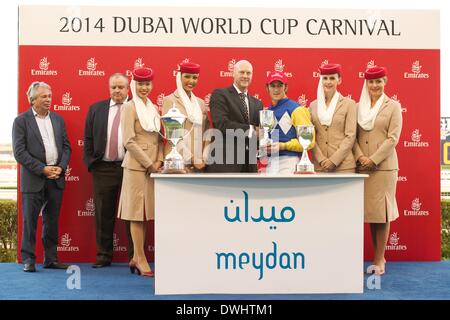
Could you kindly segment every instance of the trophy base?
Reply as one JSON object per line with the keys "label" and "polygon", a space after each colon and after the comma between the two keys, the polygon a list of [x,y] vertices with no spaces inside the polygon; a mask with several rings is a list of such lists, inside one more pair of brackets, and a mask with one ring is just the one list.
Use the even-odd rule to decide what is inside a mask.
{"label": "trophy base", "polygon": [[165,160],[164,163],[164,167],[162,171],[160,171],[164,174],[183,174],[187,173],[182,159],[178,160]]}
{"label": "trophy base", "polygon": [[161,172],[161,173],[166,174],[186,174],[187,172],[186,170],[182,169],[163,169]]}
{"label": "trophy base", "polygon": [[294,174],[313,174],[317,173],[314,171],[314,165],[312,164],[297,164],[296,167],[296,172],[295,170]]}

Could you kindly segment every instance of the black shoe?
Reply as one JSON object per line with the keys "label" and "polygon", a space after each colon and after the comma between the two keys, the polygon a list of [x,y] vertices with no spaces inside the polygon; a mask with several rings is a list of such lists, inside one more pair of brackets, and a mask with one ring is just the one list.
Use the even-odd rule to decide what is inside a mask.
{"label": "black shoe", "polygon": [[29,264],[24,264],[23,271],[26,272],[36,272],[35,264],[33,263]]}
{"label": "black shoe", "polygon": [[96,261],[92,266],[92,268],[100,268],[107,267],[111,265],[111,262],[109,261]]}
{"label": "black shoe", "polygon": [[43,268],[48,269],[67,269],[69,267],[68,265],[57,262],[51,262],[49,263],[45,263],[43,266]]}

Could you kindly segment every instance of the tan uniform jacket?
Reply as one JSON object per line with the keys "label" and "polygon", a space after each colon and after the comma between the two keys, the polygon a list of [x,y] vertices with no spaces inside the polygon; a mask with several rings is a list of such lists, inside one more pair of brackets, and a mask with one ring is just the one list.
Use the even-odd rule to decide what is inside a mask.
{"label": "tan uniform jacket", "polygon": [[130,101],[123,105],[123,113],[121,117],[121,123],[123,143],[126,151],[122,165],[122,167],[133,170],[144,171],[156,161],[163,161],[163,142],[161,136],[156,132],[148,132],[144,130],[140,124],[135,105],[133,101]]}
{"label": "tan uniform jacket", "polygon": [[376,165],[378,170],[398,170],[398,160],[395,148],[399,140],[402,127],[402,118],[401,107],[399,103],[389,98],[385,98],[381,107],[376,117],[373,129],[369,131],[365,130],[358,125],[356,142],[353,150],[356,160],[363,155],[369,157]]}
{"label": "tan uniform jacket", "polygon": [[321,169],[320,162],[326,159],[328,159],[336,165],[336,171],[353,169],[356,167],[355,160],[352,150],[355,142],[357,118],[356,111],[356,105],[354,101],[341,95],[336,106],[330,126],[326,126],[321,124],[318,117],[317,100],[313,101],[310,105],[310,109],[312,120],[316,130],[316,144],[312,151],[315,170],[320,171]]}

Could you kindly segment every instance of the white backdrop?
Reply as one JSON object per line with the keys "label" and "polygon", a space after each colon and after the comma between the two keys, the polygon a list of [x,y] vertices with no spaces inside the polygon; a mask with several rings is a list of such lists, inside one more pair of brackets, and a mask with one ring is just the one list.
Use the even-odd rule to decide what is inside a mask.
{"label": "white backdrop", "polygon": [[[2,47],[0,51],[3,75],[0,79],[0,87],[4,90],[2,108],[0,119],[0,143],[10,143],[12,123],[17,113],[17,94],[26,94],[22,92],[17,93],[17,42],[18,34],[17,29],[18,21],[17,6],[21,4],[50,5],[48,4],[61,5],[65,4],[77,6],[76,5],[157,6],[176,6],[231,7],[276,7],[281,8],[285,7],[324,8],[343,8],[366,9],[375,14],[377,10],[384,9],[441,9],[441,88],[447,88],[450,83],[450,74],[444,70],[450,70],[450,6],[448,0],[435,0],[431,1],[417,0],[378,0],[374,2],[368,2],[357,0],[321,0],[309,1],[275,0],[228,0],[224,1],[198,0],[185,1],[181,0],[129,0],[125,1],[121,0],[28,0],[29,1],[11,0],[3,3],[0,12],[0,30],[2,30]],[[441,90],[441,116],[450,116],[450,95],[448,90]]]}

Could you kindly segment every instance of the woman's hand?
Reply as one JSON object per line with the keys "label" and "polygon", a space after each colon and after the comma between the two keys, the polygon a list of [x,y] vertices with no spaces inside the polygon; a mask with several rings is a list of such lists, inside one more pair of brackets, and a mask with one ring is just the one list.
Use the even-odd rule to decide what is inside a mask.
{"label": "woman's hand", "polygon": [[147,168],[146,173],[148,175],[152,174],[150,173],[154,173],[158,172],[162,165],[162,163],[161,161],[157,161],[152,164],[152,165]]}
{"label": "woman's hand", "polygon": [[375,163],[369,158],[365,156],[361,156],[358,160],[360,162],[362,169],[367,170],[374,170],[376,167]]}
{"label": "woman's hand", "polygon": [[200,172],[204,170],[206,166],[206,164],[202,161],[203,162],[196,164],[198,163],[194,163],[193,165],[194,171]]}
{"label": "woman's hand", "polygon": [[324,159],[320,164],[323,170],[326,171],[335,171],[333,170],[337,167],[336,166],[331,160],[327,159]]}

